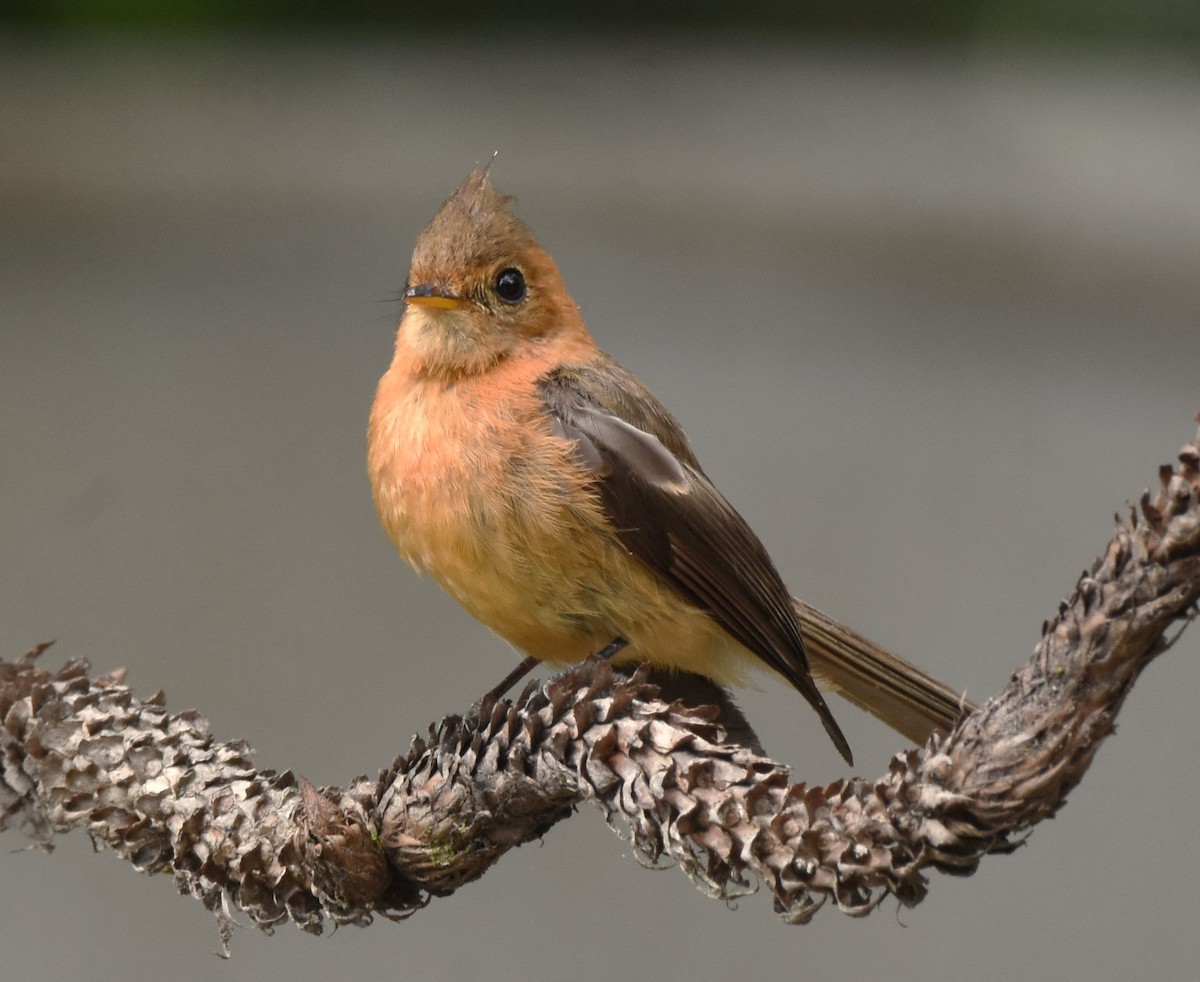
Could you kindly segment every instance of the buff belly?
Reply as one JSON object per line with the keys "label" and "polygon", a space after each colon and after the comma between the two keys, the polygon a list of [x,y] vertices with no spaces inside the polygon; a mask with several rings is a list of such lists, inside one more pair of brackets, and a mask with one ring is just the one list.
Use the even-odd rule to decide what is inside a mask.
{"label": "buff belly", "polygon": [[758,660],[621,545],[589,483],[592,477],[574,465],[569,443],[553,436],[536,417],[540,407],[532,403],[511,411],[531,416],[526,425],[504,431],[521,434],[522,443],[516,447],[465,404],[448,411],[446,401],[467,399],[466,393],[415,387],[396,395],[387,413],[373,415],[369,469],[379,518],[403,557],[418,570],[427,572],[470,613],[520,651],[554,664],[571,664],[598,650],[619,636],[630,642],[618,662],[648,661],[699,673],[726,684],[737,684]]}

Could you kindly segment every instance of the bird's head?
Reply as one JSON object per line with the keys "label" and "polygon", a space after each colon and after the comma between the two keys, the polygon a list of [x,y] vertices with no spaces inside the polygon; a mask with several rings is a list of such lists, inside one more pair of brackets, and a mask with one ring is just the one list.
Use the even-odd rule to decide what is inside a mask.
{"label": "bird's head", "polygon": [[568,294],[555,263],[510,208],[510,198],[495,191],[486,168],[472,172],[425,227],[416,244],[404,293],[406,306],[401,325],[401,336],[431,371],[448,374],[467,374],[485,369],[528,344],[539,344],[567,332],[583,330],[578,309]]}

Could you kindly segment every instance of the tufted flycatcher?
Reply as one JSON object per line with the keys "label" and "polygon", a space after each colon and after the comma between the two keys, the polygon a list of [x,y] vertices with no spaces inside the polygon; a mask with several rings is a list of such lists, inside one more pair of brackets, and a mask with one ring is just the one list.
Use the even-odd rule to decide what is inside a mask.
{"label": "tufted flycatcher", "polygon": [[403,557],[432,576],[474,616],[533,660],[570,664],[607,647],[621,647],[617,662],[648,662],[705,676],[722,685],[739,684],[753,666],[771,668],[804,695],[847,763],[852,754],[817,685],[837,691],[917,741],[954,724],[965,704],[953,690],[791,597],[757,535],[705,475],[679,423],[641,381],[596,346],[552,259],[492,185],[487,168],[471,173],[424,229],[412,255],[393,360],[380,382],[370,416],[368,466],[378,516]]}

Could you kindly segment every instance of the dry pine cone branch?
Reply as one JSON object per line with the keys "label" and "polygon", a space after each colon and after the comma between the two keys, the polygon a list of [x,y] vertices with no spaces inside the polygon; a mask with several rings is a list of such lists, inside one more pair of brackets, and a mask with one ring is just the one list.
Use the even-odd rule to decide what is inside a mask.
{"label": "dry pine cone branch", "polygon": [[1175,621],[1191,619],[1200,593],[1200,451],[1187,445],[1178,470],[1162,468],[1158,493],[1121,519],[1106,550],[1047,624],[1033,658],[1000,693],[964,719],[950,736],[895,755],[885,776],[873,781],[856,778],[821,787],[792,784],[786,767],[723,740],[711,712],[662,702],[641,673],[622,680],[606,664],[589,662],[549,683],[529,686],[515,704],[488,699],[467,717],[445,719],[376,781],[358,778],[349,789],[317,789],[290,774],[255,769],[245,744],[215,742],[199,713],[167,714],[160,695],[139,701],[116,675],[91,678],[81,661],[47,673],[35,665],[40,649],[15,662],[0,662],[0,825],[19,824],[39,842],[78,826],[145,872],[171,872],[181,891],[199,897],[228,930],[229,909],[238,908],[265,930],[288,919],[316,933],[325,921],[364,924],[376,913],[397,918],[481,875],[508,849],[539,836],[581,801],[594,801],[617,827],[627,828],[638,853],[647,863],[671,858],[711,896],[732,897],[766,883],[781,917],[803,923],[829,898],[849,914],[866,914],[890,893],[911,906],[925,895],[927,868],[969,873],[985,854],[1008,851],[1033,824],[1055,812],[1085,771],[1140,670],[1169,646],[1165,635]]}

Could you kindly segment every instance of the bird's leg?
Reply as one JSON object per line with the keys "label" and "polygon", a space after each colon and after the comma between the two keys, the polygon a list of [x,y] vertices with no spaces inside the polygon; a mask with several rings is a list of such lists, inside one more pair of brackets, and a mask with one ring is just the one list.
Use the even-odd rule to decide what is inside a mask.
{"label": "bird's leg", "polygon": [[618,636],[607,645],[590,656],[602,661],[609,661],[628,645],[628,640]]}
{"label": "bird's leg", "polygon": [[535,657],[529,656],[524,659],[511,671],[506,675],[502,681],[489,691],[484,698],[490,697],[498,701],[510,688],[530,672],[540,662]]}
{"label": "bird's leg", "polygon": [[[510,672],[506,675],[502,681],[490,690],[485,697],[489,696],[496,700],[501,698],[519,681],[527,675],[540,662],[535,657],[529,656],[524,659]],[[603,661],[608,661],[628,645],[628,640],[617,636],[608,645],[596,652],[591,656]]]}

